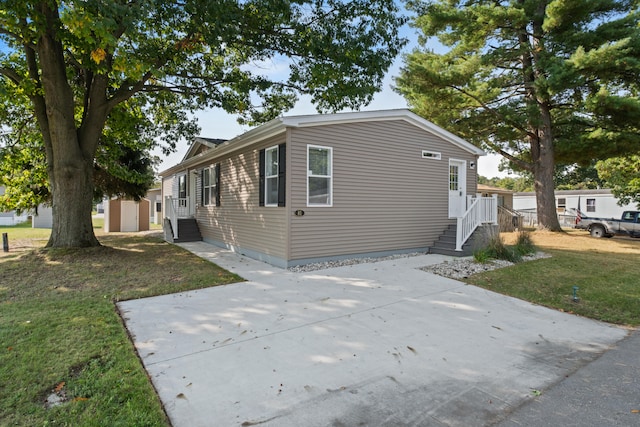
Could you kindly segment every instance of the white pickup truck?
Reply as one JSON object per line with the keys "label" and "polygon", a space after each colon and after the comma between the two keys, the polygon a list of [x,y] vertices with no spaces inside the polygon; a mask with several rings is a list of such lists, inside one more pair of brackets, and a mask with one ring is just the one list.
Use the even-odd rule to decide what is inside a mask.
{"label": "white pickup truck", "polygon": [[596,238],[607,237],[612,237],[615,235],[627,235],[631,237],[636,237],[640,238],[640,211],[624,211],[622,215],[621,219],[612,219],[584,217],[577,220],[574,228],[579,229],[584,229],[590,232],[591,236]]}

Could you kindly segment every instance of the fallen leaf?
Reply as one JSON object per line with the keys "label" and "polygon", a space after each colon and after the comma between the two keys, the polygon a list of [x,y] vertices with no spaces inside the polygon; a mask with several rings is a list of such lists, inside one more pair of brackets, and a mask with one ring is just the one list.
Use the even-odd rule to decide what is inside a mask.
{"label": "fallen leaf", "polygon": [[55,392],[60,392],[64,387],[66,383],[63,381],[64,382],[60,382],[54,389]]}
{"label": "fallen leaf", "polygon": [[77,397],[72,400],[75,402],[81,401],[85,401],[90,400],[86,397]]}
{"label": "fallen leaf", "polygon": [[640,413],[640,409],[633,409],[632,408],[631,413]]}
{"label": "fallen leaf", "polygon": [[182,393],[178,393],[180,394],[176,395],[176,398],[182,399],[186,399],[186,396]]}

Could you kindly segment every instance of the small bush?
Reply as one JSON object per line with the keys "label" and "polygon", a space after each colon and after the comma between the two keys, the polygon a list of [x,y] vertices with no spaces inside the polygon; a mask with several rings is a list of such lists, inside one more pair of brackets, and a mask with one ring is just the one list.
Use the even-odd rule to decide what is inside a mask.
{"label": "small bush", "polygon": [[536,253],[536,248],[533,243],[531,235],[528,231],[522,230],[518,233],[515,246],[515,250],[522,256],[529,255]]}
{"label": "small bush", "polygon": [[513,248],[505,245],[501,237],[499,235],[492,237],[489,241],[486,249],[492,258],[504,260],[516,263],[522,260],[522,255],[517,251]]}
{"label": "small bush", "polygon": [[481,249],[475,250],[473,254],[475,262],[479,263],[484,264],[488,263],[491,259],[491,255],[487,249],[485,248]]}

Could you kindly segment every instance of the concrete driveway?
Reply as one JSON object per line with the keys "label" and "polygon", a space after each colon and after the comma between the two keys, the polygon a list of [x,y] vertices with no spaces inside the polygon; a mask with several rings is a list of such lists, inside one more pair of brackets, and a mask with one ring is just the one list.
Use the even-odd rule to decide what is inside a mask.
{"label": "concrete driveway", "polygon": [[451,258],[439,255],[427,255],[295,274],[200,242],[182,244],[185,248],[249,280],[245,282],[165,296],[122,302],[118,304],[137,349],[174,426],[485,426],[501,420],[506,414],[593,359],[627,335],[624,329],[537,306],[416,269]]}

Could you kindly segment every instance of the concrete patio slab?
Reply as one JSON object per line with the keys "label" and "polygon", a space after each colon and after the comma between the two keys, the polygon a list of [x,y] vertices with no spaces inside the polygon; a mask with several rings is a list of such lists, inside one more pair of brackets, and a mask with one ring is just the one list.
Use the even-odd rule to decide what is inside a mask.
{"label": "concrete patio slab", "polygon": [[118,304],[137,349],[174,426],[485,426],[500,420],[509,411],[534,397],[536,391],[545,389],[603,353],[627,334],[624,329],[541,307],[419,270],[421,266],[442,262],[448,256],[426,255],[294,274],[198,241],[181,246],[246,278],[247,282],[164,296],[122,302]]}

